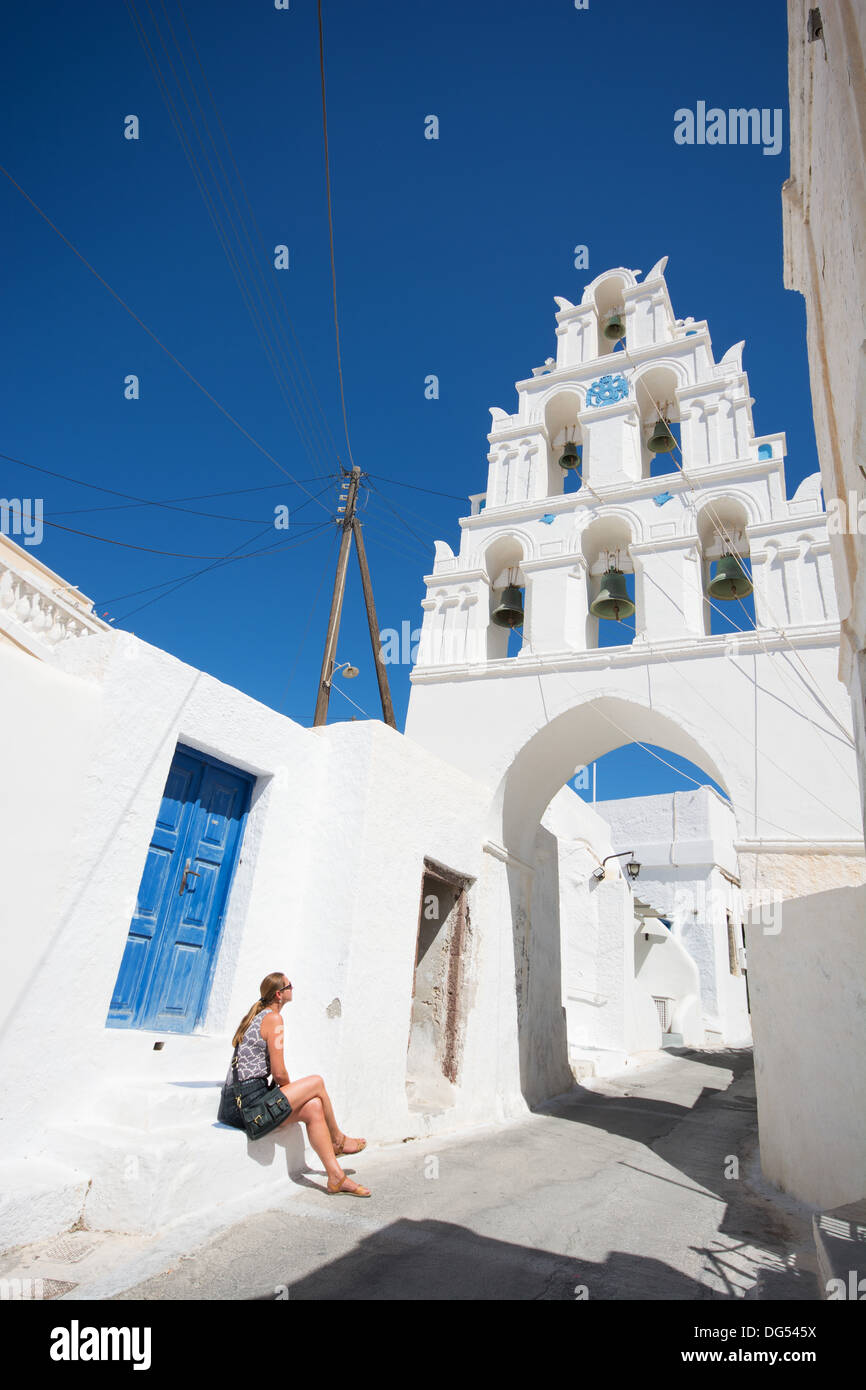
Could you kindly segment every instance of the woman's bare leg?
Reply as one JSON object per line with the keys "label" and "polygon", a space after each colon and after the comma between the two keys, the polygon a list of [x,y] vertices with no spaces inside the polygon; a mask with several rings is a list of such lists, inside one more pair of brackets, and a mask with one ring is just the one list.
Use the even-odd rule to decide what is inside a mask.
{"label": "woman's bare leg", "polygon": [[318,1098],[321,1102],[328,1131],[332,1144],[336,1144],[342,1135],[336,1120],[332,1103],[326,1089],[322,1076],[312,1075],[287,1084],[281,1087],[293,1109],[299,1108],[313,1098]]}
{"label": "woman's bare leg", "polygon": [[325,1117],[324,1106],[319,1096],[314,1096],[295,1110],[285,1124],[298,1120],[306,1125],[310,1143],[325,1167],[331,1186],[341,1185],[351,1191],[356,1189],[366,1191],[345,1174],[337,1161]]}

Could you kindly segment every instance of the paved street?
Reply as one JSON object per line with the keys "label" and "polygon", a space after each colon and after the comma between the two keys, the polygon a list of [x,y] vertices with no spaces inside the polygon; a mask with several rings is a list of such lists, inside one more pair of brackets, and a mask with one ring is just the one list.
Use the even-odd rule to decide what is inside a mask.
{"label": "paved street", "polygon": [[122,1299],[437,1299],[598,1300],[816,1299],[817,1291],[809,1209],[775,1194],[760,1176],[751,1053],[745,1050],[684,1051],[653,1055],[615,1080],[594,1080],[517,1124],[455,1140],[418,1141],[368,1152],[354,1162],[351,1171],[374,1191],[370,1200],[324,1195],[324,1176],[308,1174],[298,1195],[281,1210],[250,1216],[165,1272],[127,1289]]}

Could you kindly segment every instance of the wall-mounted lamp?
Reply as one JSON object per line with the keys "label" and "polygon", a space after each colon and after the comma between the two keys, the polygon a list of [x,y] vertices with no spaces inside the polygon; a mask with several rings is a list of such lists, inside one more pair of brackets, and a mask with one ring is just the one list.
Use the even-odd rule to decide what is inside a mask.
{"label": "wall-mounted lamp", "polygon": [[[633,856],[634,851],[630,850],[607,856],[603,859],[602,864],[593,871],[593,877],[598,880],[602,880],[606,877],[604,865],[612,858],[623,857],[627,855]],[[631,858],[625,867],[629,876],[632,881],[638,878],[641,866],[640,863],[633,858]]]}

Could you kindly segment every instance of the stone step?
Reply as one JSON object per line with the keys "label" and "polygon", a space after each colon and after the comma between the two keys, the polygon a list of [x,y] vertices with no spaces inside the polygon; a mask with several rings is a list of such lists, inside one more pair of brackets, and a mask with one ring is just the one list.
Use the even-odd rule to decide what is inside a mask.
{"label": "stone step", "polygon": [[[243,1192],[273,1186],[275,1202],[290,1189],[291,1179],[308,1167],[301,1127],[292,1126],[282,1133],[251,1142],[242,1131],[218,1124],[214,1119],[194,1120],[148,1130],[139,1126],[87,1122],[54,1126],[49,1132],[54,1151],[68,1164],[78,1163],[89,1172],[91,1183],[84,1207],[84,1221],[90,1229],[154,1234],[197,1212],[213,1211]],[[318,1167],[318,1160],[311,1155],[312,1165]]]}
{"label": "stone step", "polygon": [[89,1121],[96,1124],[119,1125],[149,1133],[195,1123],[207,1124],[216,1121],[223,1081],[209,1080],[176,1080],[154,1081],[131,1077],[116,1077],[107,1082],[92,1100],[89,1107]]}

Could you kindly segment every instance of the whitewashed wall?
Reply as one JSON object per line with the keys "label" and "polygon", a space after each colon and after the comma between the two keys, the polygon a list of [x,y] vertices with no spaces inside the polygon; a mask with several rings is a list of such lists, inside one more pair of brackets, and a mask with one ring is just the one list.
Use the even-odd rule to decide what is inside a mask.
{"label": "whitewashed wall", "polygon": [[862,1199],[866,1169],[866,1003],[862,984],[866,976],[866,887],[840,888],[783,902],[780,921],[767,931],[761,925],[747,926],[747,949],[749,954],[761,1159],[763,1171],[772,1181],[801,1200],[827,1209]]}
{"label": "whitewashed wall", "polygon": [[602,801],[595,808],[608,824],[617,847],[632,848],[642,867],[636,887],[639,896],[672,922],[672,931],[697,965],[703,1027],[719,1043],[746,1043],[750,1038],[745,977],[731,973],[726,914],[729,910],[735,925],[742,922],[742,896],[738,889],[739,867],[734,844],[737,836],[735,816],[728,805],[709,787],[659,795]]}

